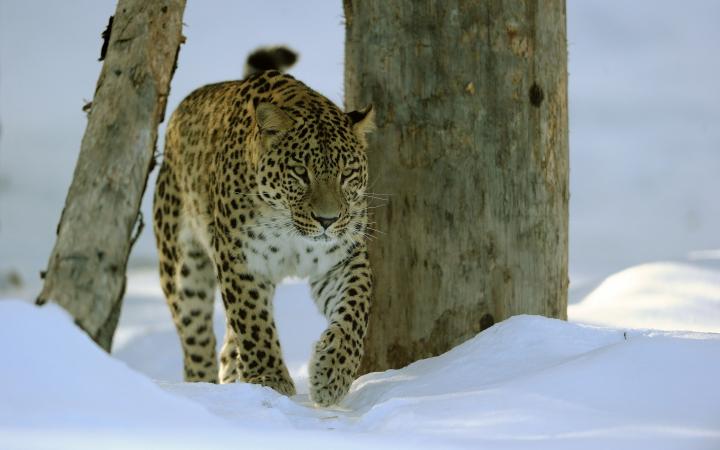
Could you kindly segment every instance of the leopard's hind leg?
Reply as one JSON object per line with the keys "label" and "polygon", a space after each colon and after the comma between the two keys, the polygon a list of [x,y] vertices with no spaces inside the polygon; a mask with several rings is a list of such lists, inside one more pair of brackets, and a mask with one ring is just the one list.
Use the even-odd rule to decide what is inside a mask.
{"label": "leopard's hind leg", "polygon": [[220,376],[219,378],[221,383],[232,383],[242,379],[239,357],[239,348],[237,336],[231,326],[226,326],[226,331],[220,357]]}
{"label": "leopard's hind leg", "polygon": [[215,349],[216,343],[212,321],[216,282],[213,264],[183,215],[182,201],[171,168],[164,163],[159,172],[154,202],[154,228],[159,254],[161,284],[180,338],[184,356],[184,380],[189,381],[218,382],[217,358]]}

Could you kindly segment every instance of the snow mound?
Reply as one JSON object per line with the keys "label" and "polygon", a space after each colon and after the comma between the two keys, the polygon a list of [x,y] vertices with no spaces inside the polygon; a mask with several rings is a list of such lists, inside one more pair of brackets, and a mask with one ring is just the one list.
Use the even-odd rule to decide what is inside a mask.
{"label": "snow mound", "polygon": [[0,373],[0,422],[1,426],[42,428],[49,427],[179,427],[195,424],[199,426],[215,426],[222,422],[194,403],[165,393],[146,377],[130,369],[123,363],[110,357],[73,324],[70,316],[61,308],[53,304],[40,308],[25,302],[4,299],[0,304],[0,359],[2,366]]}
{"label": "snow mound", "polygon": [[[165,449],[219,449],[236,448],[270,450],[277,449],[334,448],[365,449],[374,440],[370,437],[359,443],[347,443],[341,437],[332,435],[310,435],[281,424],[282,416],[269,409],[272,405],[266,401],[253,401],[260,397],[292,402],[267,388],[240,384],[233,386],[218,386],[199,383],[186,385],[185,396],[174,395],[103,351],[73,324],[71,317],[57,305],[50,304],[41,308],[20,300],[1,299],[0,304],[0,425],[0,450],[29,449],[132,449],[142,448]],[[228,390],[235,389],[244,394],[226,400],[227,410],[216,408],[211,412],[196,402],[184,398],[197,389],[207,393],[202,400],[222,399]],[[234,410],[230,404],[233,400],[243,404],[255,406],[255,417],[238,429],[230,425]],[[263,429],[256,428],[264,416],[263,411],[270,412]],[[282,434],[267,432],[269,428],[285,428]],[[401,442],[397,442],[397,448],[405,448]]]}
{"label": "snow mound", "polygon": [[410,448],[565,449],[720,448],[720,391],[716,388],[720,373],[720,335],[599,328],[533,316],[518,316],[498,324],[443,355],[416,362],[402,369],[366,375],[358,379],[341,405],[330,409],[313,408],[305,393],[289,399],[261,386],[243,384],[223,385],[153,382],[98,349],[71,321],[61,309],[51,305],[40,309],[20,301],[0,301],[0,361],[0,448],[96,448],[100,441],[114,448],[226,448],[234,442],[244,448],[282,449],[363,448],[387,449]]}
{"label": "snow mound", "polygon": [[642,442],[661,448],[675,444],[680,448],[691,448],[705,437],[720,445],[720,394],[715,387],[720,373],[720,360],[711,356],[720,354],[720,335],[631,332],[589,327],[533,316],[517,316],[495,326],[444,355],[415,363],[401,370],[366,375],[356,382],[344,406],[360,414],[356,425],[367,430],[406,434],[418,430],[468,447],[489,448],[544,442],[548,448],[619,448],[632,447]]}
{"label": "snow mound", "polygon": [[288,399],[266,388],[239,384],[219,387],[171,383],[162,385],[166,390],[196,401],[240,426],[260,419],[265,427],[353,433],[353,439],[367,434],[382,439],[383,448],[394,448],[387,443],[399,438],[417,448],[545,448],[549,449],[664,448],[690,449],[720,447],[720,394],[715,387],[720,370],[720,335],[608,329],[581,325],[534,316],[518,316],[502,322],[443,355],[416,362],[402,369],[370,374],[356,380],[348,397],[337,408],[313,409],[305,394]]}
{"label": "snow mound", "polygon": [[579,303],[569,305],[568,316],[572,321],[600,325],[635,328],[650,328],[668,330],[688,330],[720,333],[720,272],[688,264],[676,263],[652,263],[632,267],[611,276],[606,279]]}

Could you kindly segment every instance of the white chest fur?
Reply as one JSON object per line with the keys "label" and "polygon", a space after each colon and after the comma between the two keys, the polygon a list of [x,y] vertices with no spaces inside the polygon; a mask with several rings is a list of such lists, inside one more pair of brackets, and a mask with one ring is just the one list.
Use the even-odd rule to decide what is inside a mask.
{"label": "white chest fur", "polygon": [[[348,241],[340,242],[317,242],[286,232],[266,230],[267,231],[244,234],[241,230],[234,232],[231,241],[243,243],[241,248],[236,247],[236,251],[242,251],[249,271],[266,276],[276,284],[286,277],[312,278],[325,273],[348,255],[349,245]],[[207,233],[208,227],[198,213],[191,216],[194,220],[185,220],[180,234],[187,239],[197,239],[206,250],[211,254],[210,238]]]}
{"label": "white chest fur", "polygon": [[298,236],[281,235],[277,237],[271,235],[264,240],[252,240],[243,248],[249,270],[266,276],[274,282],[278,282],[289,276],[294,276],[302,278],[318,276],[325,273],[347,255],[347,250],[335,243],[313,242]]}

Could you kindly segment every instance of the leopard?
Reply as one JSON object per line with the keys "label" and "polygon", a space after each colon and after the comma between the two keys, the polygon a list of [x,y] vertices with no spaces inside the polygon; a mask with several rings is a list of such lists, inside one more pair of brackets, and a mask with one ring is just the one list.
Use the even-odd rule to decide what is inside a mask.
{"label": "leopard", "polygon": [[[314,345],[308,368],[309,399],[317,406],[326,407],[339,403],[348,392],[363,358],[371,302],[373,277],[368,255],[368,137],[375,127],[373,104],[346,113],[326,97],[285,72],[297,54],[286,48],[264,48],[248,57],[245,77],[198,87],[182,100],[172,114],[166,128],[163,157],[156,180],[153,204],[153,226],[158,251],[160,283],[181,342],[185,381],[216,383],[244,382],[265,386],[289,397],[297,392],[284,360],[274,319],[273,299],[276,286],[288,276],[307,278],[316,307],[327,320],[327,327]],[[226,329],[218,360],[212,321],[217,286],[224,306]]]}

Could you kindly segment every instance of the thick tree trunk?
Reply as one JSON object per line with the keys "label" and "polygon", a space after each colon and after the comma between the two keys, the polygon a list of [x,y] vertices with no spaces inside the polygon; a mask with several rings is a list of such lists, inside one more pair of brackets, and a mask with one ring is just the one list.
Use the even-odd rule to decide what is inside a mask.
{"label": "thick tree trunk", "polygon": [[439,354],[502,319],[525,313],[565,318],[567,301],[568,185],[567,65],[565,1],[561,0],[536,1],[414,0],[345,0],[346,40],[345,94],[348,109],[357,108],[372,100],[376,107],[378,129],[370,143],[370,177],[375,183],[371,191],[390,195],[384,208],[375,209],[376,225],[383,233],[369,244],[376,283],[363,372],[398,367],[423,357]]}
{"label": "thick tree trunk", "polygon": [[171,79],[182,38],[182,17],[186,0],[119,0],[101,73],[99,78],[79,156],[58,229],[58,236],[48,264],[43,289],[38,298],[38,304],[53,300],[72,314],[77,324],[105,349],[109,351],[119,314],[126,281],[125,272],[131,245],[131,235],[139,213],[139,209],[153,157],[158,125],[163,119]]}

